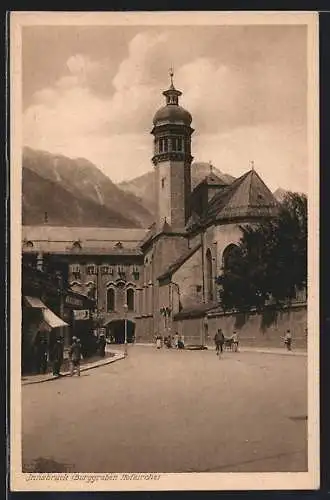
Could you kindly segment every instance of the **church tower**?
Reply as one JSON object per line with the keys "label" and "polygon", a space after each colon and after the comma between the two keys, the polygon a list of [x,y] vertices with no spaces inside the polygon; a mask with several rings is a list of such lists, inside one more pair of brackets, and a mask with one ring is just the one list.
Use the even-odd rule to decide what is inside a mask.
{"label": "church tower", "polygon": [[151,132],[154,137],[154,154],[152,159],[156,172],[156,186],[157,214],[156,221],[158,231],[161,231],[166,223],[170,226],[173,231],[183,231],[190,214],[191,170],[191,163],[193,158],[191,154],[191,136],[193,132],[191,126],[192,118],[189,112],[179,105],[179,97],[183,94],[173,86],[173,70],[170,70],[170,88],[162,93],[166,100],[166,105],[159,109],[156,113],[153,120],[153,128]]}

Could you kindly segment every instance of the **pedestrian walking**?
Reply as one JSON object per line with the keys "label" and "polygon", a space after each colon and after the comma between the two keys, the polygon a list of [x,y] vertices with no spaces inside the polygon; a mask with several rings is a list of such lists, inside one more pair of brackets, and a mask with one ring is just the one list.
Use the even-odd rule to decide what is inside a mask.
{"label": "pedestrian walking", "polygon": [[176,331],[174,338],[174,345],[176,349],[178,349],[179,339],[179,335]]}
{"label": "pedestrian walking", "polygon": [[284,344],[289,352],[290,351],[292,350],[292,337],[291,332],[288,328],[284,337]]}
{"label": "pedestrian walking", "polygon": [[159,349],[162,347],[162,342],[161,342],[162,340],[160,335],[157,335],[156,338],[156,348]]}
{"label": "pedestrian walking", "polygon": [[48,343],[46,338],[42,338],[41,343],[40,363],[40,371],[42,374],[46,374],[48,367]]}
{"label": "pedestrian walking", "polygon": [[70,368],[70,375],[73,376],[75,371],[76,371],[78,376],[80,376],[80,369],[81,353],[81,349],[80,338],[79,340],[76,336],[72,336],[72,343],[69,350]]}
{"label": "pedestrian walking", "polygon": [[184,336],[185,335],[181,334],[178,341],[178,348],[180,349],[184,349]]}
{"label": "pedestrian walking", "polygon": [[99,353],[101,357],[105,357],[105,353],[106,341],[105,334],[103,333],[101,333],[98,341],[98,345]]}
{"label": "pedestrian walking", "polygon": [[53,347],[52,352],[53,374],[55,376],[60,376],[60,370],[63,363],[64,353],[63,337],[58,337]]}
{"label": "pedestrian walking", "polygon": [[224,335],[221,328],[219,329],[218,329],[215,335],[214,340],[216,348],[216,355],[220,355],[220,353],[223,353],[223,347],[225,340]]}

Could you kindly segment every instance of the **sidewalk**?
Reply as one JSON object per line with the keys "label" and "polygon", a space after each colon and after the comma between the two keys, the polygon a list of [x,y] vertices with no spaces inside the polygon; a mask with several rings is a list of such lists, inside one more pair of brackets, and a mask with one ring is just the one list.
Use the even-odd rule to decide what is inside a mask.
{"label": "sidewalk", "polygon": [[[112,351],[113,355],[92,362],[88,362],[81,364],[80,372],[85,371],[102,366],[115,362],[121,359],[125,358],[124,353],[119,351]],[[55,377],[52,373],[29,375],[22,377],[22,385],[27,385],[45,382],[47,381],[56,380],[64,376],[69,376],[71,371],[68,370],[61,372],[60,377]]]}
{"label": "sidewalk", "polygon": [[[288,351],[283,347],[268,347],[240,346],[238,352],[252,352],[266,354],[286,355],[289,356],[307,356],[307,350],[301,349],[303,348],[292,349],[292,351]],[[155,349],[155,343],[136,343],[137,346],[154,347]],[[206,345],[207,350],[215,350],[215,346]],[[231,353],[231,351],[224,351],[227,353]],[[189,351],[189,348],[185,349]]]}

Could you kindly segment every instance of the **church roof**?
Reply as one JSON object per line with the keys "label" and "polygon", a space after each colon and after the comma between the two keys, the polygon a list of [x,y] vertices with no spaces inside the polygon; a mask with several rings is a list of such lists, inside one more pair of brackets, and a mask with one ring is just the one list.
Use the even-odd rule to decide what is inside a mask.
{"label": "church roof", "polygon": [[205,185],[219,185],[224,186],[229,184],[223,180],[213,172],[212,172],[209,174],[198,184],[197,185],[195,189],[199,186],[204,184]]}
{"label": "church roof", "polygon": [[224,220],[230,218],[269,217],[277,215],[278,204],[272,193],[254,169],[249,171],[225,187],[211,199],[205,214],[202,218],[202,223],[207,224],[216,220]]}
{"label": "church roof", "polygon": [[191,256],[195,254],[196,251],[200,248],[201,248],[201,242],[191,249],[189,249],[185,252],[173,263],[167,268],[165,272],[158,276],[157,280],[162,280],[172,276],[174,272],[178,270]]}

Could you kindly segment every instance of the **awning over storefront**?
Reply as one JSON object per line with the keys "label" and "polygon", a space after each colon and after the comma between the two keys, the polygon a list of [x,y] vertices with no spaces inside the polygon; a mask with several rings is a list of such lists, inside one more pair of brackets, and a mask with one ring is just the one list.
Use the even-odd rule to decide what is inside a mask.
{"label": "awning over storefront", "polygon": [[42,308],[40,309],[46,308],[46,305],[38,298],[37,297],[25,296],[25,299],[27,303],[30,307],[37,308]]}
{"label": "awning over storefront", "polygon": [[38,298],[29,296],[25,296],[25,299],[29,306],[35,308],[41,309],[44,321],[52,328],[56,328],[70,326],[60,318],[54,313]]}

